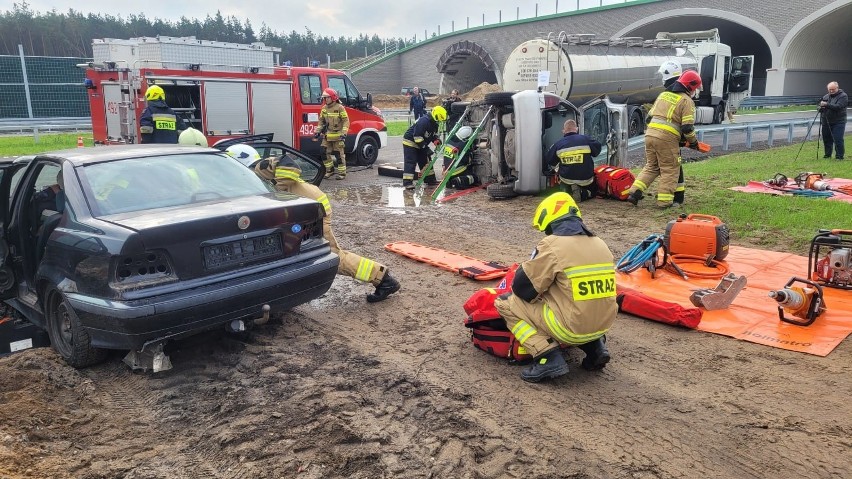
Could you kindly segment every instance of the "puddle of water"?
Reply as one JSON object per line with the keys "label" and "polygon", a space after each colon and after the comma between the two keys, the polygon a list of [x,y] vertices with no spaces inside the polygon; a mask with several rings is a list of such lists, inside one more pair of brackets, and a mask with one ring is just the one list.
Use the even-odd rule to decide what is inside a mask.
{"label": "puddle of water", "polygon": [[[372,206],[376,205],[398,210],[401,215],[406,208],[410,208],[435,205],[431,198],[434,188],[422,188],[418,190],[407,190],[400,186],[382,185],[370,186],[363,186],[344,188],[326,192],[331,199],[344,204],[356,206]],[[448,194],[445,189],[437,199],[442,198]]]}

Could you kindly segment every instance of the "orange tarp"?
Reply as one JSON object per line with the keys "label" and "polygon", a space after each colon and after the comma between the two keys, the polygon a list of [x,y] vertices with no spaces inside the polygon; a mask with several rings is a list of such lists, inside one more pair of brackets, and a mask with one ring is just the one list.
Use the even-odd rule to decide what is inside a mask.
{"label": "orange tarp", "polygon": [[[808,326],[799,326],[779,321],[777,302],[768,296],[768,291],[780,289],[793,277],[808,278],[808,258],[798,255],[731,246],[725,261],[733,274],[747,276],[747,285],[727,309],[711,311],[703,310],[703,317],[697,329],[760,344],[822,356],[826,356],[852,332],[852,291],[823,287],[824,299],[827,310]],[[654,280],[646,269],[640,269],[630,274],[618,273],[617,284],[621,287],[631,288],[655,298],[676,303],[686,307],[694,307],[689,299],[692,290],[704,288],[714,289],[720,281],[715,279],[685,279],[665,271],[658,271]],[[686,268],[699,272],[703,265],[686,264]],[[803,286],[800,282],[793,286]]]}
{"label": "orange tarp", "polygon": [[409,258],[422,262],[477,280],[490,280],[504,277],[510,267],[494,262],[484,261],[461,254],[441,249],[404,241],[385,244],[385,249]]}

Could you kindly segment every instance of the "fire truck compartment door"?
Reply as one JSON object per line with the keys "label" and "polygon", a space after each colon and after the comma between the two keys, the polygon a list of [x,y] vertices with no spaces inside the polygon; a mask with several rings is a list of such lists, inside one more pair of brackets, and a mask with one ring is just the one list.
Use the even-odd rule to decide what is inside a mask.
{"label": "fire truck compartment door", "polygon": [[205,81],[204,86],[204,100],[206,123],[206,134],[220,136],[225,135],[246,134],[250,133],[249,128],[248,97],[247,86],[246,82],[233,82]]}
{"label": "fire truck compartment door", "polygon": [[120,107],[122,99],[121,96],[120,85],[116,83],[111,84],[104,82],[102,85],[105,115],[107,137],[111,139],[118,139],[122,138]]}
{"label": "fire truck compartment door", "polygon": [[273,139],[293,146],[293,120],[291,94],[292,84],[284,83],[252,83],[252,103],[253,129],[255,134],[274,133]]}

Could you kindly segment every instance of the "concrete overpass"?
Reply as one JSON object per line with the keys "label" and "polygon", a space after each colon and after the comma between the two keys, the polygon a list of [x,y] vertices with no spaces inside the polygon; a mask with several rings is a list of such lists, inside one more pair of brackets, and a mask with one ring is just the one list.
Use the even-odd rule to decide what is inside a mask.
{"label": "concrete overpass", "polygon": [[502,70],[508,56],[515,47],[525,40],[563,31],[569,33],[595,33],[599,39],[640,36],[652,40],[658,32],[694,31],[718,28],[722,42],[730,45],[734,56],[755,55],[753,95],[796,95],[825,93],[825,84],[834,79],[848,91],[852,91],[852,12],[852,0],[787,0],[783,2],[740,0],[636,0],[626,3],[472,28],[435,37],[400,50],[363,69],[350,72],[361,91],[398,94],[402,86],[419,86],[444,93],[455,87],[464,92],[483,82],[502,84]]}

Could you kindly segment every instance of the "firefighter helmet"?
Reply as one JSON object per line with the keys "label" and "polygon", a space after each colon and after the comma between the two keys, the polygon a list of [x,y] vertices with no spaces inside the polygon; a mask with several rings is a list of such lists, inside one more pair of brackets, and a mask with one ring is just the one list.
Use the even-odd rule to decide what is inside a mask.
{"label": "firefighter helmet", "polygon": [[339,96],[335,89],[329,88],[327,88],[323,90],[323,92],[320,98],[330,97],[333,102],[339,100]]}
{"label": "firefighter helmet", "polygon": [[702,81],[700,75],[696,72],[692,70],[689,70],[684,72],[678,79],[677,82],[683,85],[691,93],[702,88]]}
{"label": "firefighter helmet", "polygon": [[431,112],[432,119],[436,122],[442,122],[446,121],[448,116],[445,108],[439,105],[434,107]]}
{"label": "firefighter helmet", "polygon": [[677,62],[672,60],[668,60],[663,62],[658,71],[661,76],[664,83],[669,80],[673,78],[679,77],[682,73],[682,69],[681,65]]}
{"label": "firefighter helmet", "polygon": [[571,195],[565,192],[557,192],[544,199],[538,206],[535,212],[532,223],[533,227],[545,233],[552,223],[557,220],[567,216],[574,216],[581,218],[580,211]]}
{"label": "firefighter helmet", "polygon": [[246,144],[238,144],[227,147],[226,151],[227,154],[246,166],[251,167],[256,162],[261,159],[260,155],[256,149]]}
{"label": "firefighter helmet", "polygon": [[190,127],[180,133],[178,143],[182,145],[195,146],[208,146],[208,142],[205,136],[198,130],[194,128]]}
{"label": "firefighter helmet", "polygon": [[147,101],[160,100],[165,100],[165,93],[161,86],[156,85],[152,85],[147,88],[145,96]]}
{"label": "firefighter helmet", "polygon": [[301,175],[302,171],[300,166],[288,155],[284,155],[277,158],[277,163],[275,167],[275,176],[276,180],[284,179],[285,180],[290,180],[298,182],[303,182]]}
{"label": "firefighter helmet", "polygon": [[456,132],[456,136],[458,139],[463,141],[468,139],[472,134],[473,133],[473,129],[469,126],[463,126]]}

